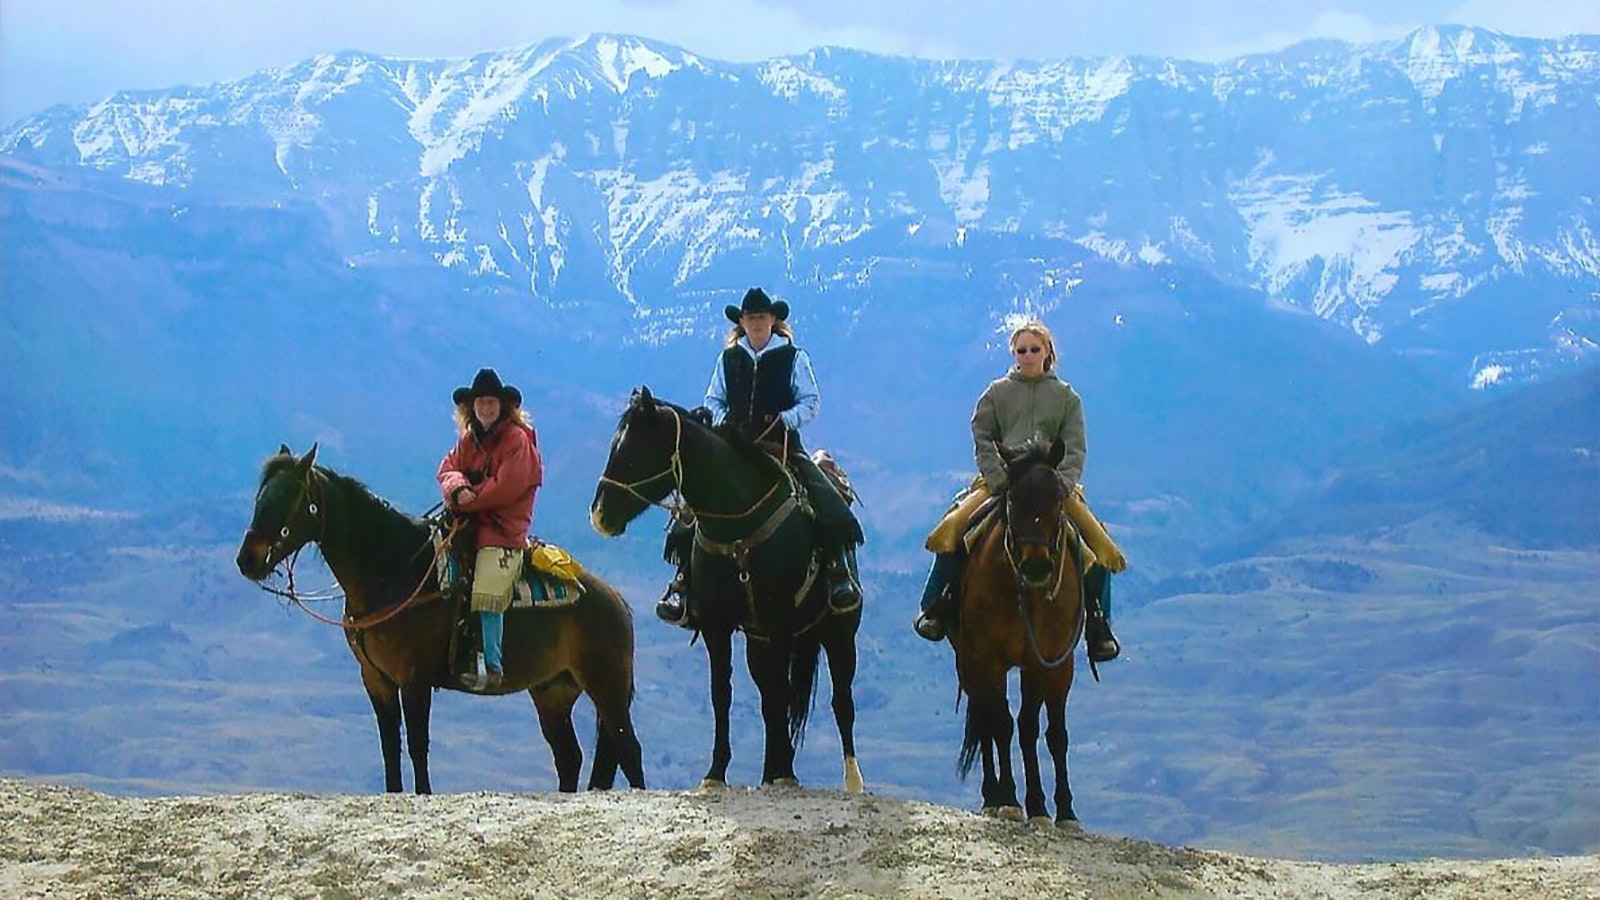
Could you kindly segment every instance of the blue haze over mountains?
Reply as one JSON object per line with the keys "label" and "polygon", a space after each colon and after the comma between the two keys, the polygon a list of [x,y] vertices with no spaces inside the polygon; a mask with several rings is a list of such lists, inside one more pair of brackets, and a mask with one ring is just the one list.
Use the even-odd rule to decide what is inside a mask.
{"label": "blue haze over mountains", "polygon": [[[905,634],[923,564],[920,538],[970,471],[970,403],[1003,366],[1008,317],[1037,313],[1053,326],[1090,420],[1090,497],[1136,561],[1117,594],[1134,649],[1122,675],[1153,712],[1134,723],[1117,706],[1117,676],[1074,694],[1079,728],[1115,722],[1124,751],[1086,758],[1118,775],[1083,776],[1121,804],[1099,816],[1132,834],[1266,846],[1214,804],[1180,813],[1136,799],[1192,784],[1124,756],[1178,732],[1160,713],[1195,675],[1139,656],[1138,634],[1162,635],[1210,598],[1218,621],[1251,629],[1302,603],[1357,635],[1342,603],[1427,592],[1398,574],[1407,563],[1365,543],[1406,541],[1453,586],[1482,545],[1554,554],[1559,578],[1529,562],[1493,569],[1491,600],[1470,607],[1473,639],[1415,655],[1399,644],[1375,665],[1442,671],[1502,640],[1525,580],[1544,581],[1527,608],[1539,647],[1587,626],[1589,639],[1492,678],[1590,686],[1600,674],[1593,609],[1577,597],[1600,544],[1600,164],[1600,36],[1536,40],[1443,26],[1370,47],[1318,42],[1214,65],[1145,58],[1016,63],[915,61],[834,49],[753,64],[726,64],[644,39],[603,35],[445,61],[398,60],[346,52],[218,85],[115,94],[97,105],[48,109],[0,133],[0,241],[5,281],[0,347],[0,547],[25,552],[2,573],[7,595],[42,604],[18,635],[45,634],[69,587],[47,588],[53,567],[85,563],[77,543],[211,547],[206,589],[259,605],[219,552],[244,528],[260,459],[287,440],[414,512],[433,503],[432,471],[449,438],[448,392],[491,363],[529,396],[549,468],[537,529],[625,584],[652,659],[703,695],[691,656],[647,616],[648,595],[667,575],[656,556],[657,513],[611,543],[588,531],[585,510],[627,391],[640,382],[689,406],[698,401],[725,324],[720,310],[753,283],[789,300],[823,386],[823,414],[807,437],[842,457],[866,495],[869,662],[918,673],[947,708],[948,657]],[[102,605],[103,633],[69,645],[84,658],[179,658],[184,675],[226,679],[230,664],[204,645],[243,627],[220,601],[146,606],[106,585],[161,582],[160,573],[93,561],[77,595]],[[1384,839],[1394,852],[1593,848],[1600,788],[1590,785],[1543,836],[1497,827],[1457,844],[1452,827]],[[946,708],[927,765],[913,748],[879,776],[907,794],[969,803],[947,773],[959,737]],[[1557,779],[1595,759],[1600,709],[1558,691],[1526,715],[1564,738]],[[229,785],[227,774],[152,773],[85,763],[60,770],[125,788]],[[1303,706],[1319,660],[1308,657],[1244,691]],[[342,643],[296,629],[296,652],[327,651],[320,685],[356,686]],[[45,772],[38,736],[0,744],[0,769]],[[887,710],[905,706],[892,677],[863,668],[864,689]],[[1273,846],[1336,857],[1383,850],[1307,839]],[[692,781],[698,750],[679,746],[655,768]],[[19,709],[58,690],[11,677]],[[901,709],[885,742],[905,741],[925,723]],[[236,782],[273,787],[278,776],[245,766]],[[348,770],[368,778],[377,744]],[[1180,633],[1163,651],[1197,653]],[[1247,787],[1272,797],[1282,776]]]}

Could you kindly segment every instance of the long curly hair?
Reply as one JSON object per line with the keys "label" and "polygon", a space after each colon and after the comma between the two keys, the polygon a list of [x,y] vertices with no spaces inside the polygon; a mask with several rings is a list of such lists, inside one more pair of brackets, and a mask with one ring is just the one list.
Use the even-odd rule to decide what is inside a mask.
{"label": "long curly hair", "polygon": [[[456,404],[453,416],[458,435],[463,435],[467,433],[473,420],[472,404],[468,402],[463,404]],[[520,404],[507,410],[503,408],[501,418],[514,420],[530,428],[532,427],[531,417]]]}

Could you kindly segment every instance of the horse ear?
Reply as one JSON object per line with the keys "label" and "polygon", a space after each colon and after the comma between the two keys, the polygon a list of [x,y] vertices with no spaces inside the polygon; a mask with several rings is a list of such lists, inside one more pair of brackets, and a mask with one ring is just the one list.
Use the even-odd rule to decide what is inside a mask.
{"label": "horse ear", "polygon": [[647,385],[641,385],[634,390],[631,400],[633,407],[647,410],[653,408],[656,401]]}
{"label": "horse ear", "polygon": [[279,452],[278,450],[279,455],[293,455],[292,451],[286,443],[280,443]]}
{"label": "horse ear", "polygon": [[1065,446],[1064,442],[1060,437],[1056,437],[1052,441],[1047,454],[1046,461],[1051,468],[1057,467],[1064,457],[1065,453]]}
{"label": "horse ear", "polygon": [[318,446],[317,442],[313,444],[306,454],[296,462],[296,469],[303,473],[309,471],[314,464]]}

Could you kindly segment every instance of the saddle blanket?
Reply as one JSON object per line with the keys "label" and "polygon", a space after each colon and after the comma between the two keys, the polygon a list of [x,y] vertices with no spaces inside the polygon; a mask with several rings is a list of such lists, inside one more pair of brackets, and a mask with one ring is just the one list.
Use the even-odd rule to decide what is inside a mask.
{"label": "saddle blanket", "polygon": [[[524,554],[522,569],[512,587],[511,608],[556,608],[575,604],[584,592],[581,579],[583,567],[564,549],[532,537]],[[442,530],[436,529],[434,537],[439,578],[444,586],[472,580],[470,569],[464,571],[456,553],[447,551],[443,545],[444,535]]]}
{"label": "saddle blanket", "polygon": [[524,556],[525,561],[522,573],[514,585],[512,608],[549,608],[569,605],[576,602],[583,592],[581,583],[582,567],[568,552],[561,548],[533,537]]}

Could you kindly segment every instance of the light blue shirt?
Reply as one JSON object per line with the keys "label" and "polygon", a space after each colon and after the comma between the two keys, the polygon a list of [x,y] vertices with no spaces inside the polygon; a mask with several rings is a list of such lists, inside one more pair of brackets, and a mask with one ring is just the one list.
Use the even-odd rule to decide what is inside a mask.
{"label": "light blue shirt", "polygon": [[[813,369],[806,351],[797,348],[792,373],[791,384],[796,404],[778,415],[787,428],[798,431],[815,419],[820,409],[820,397]],[[719,354],[703,404],[712,412],[714,424],[721,424],[726,420],[728,408],[726,383],[721,356]],[[789,339],[781,335],[774,334],[760,351],[753,350],[746,336],[739,337],[737,345],[757,361],[767,352],[790,345]]]}

